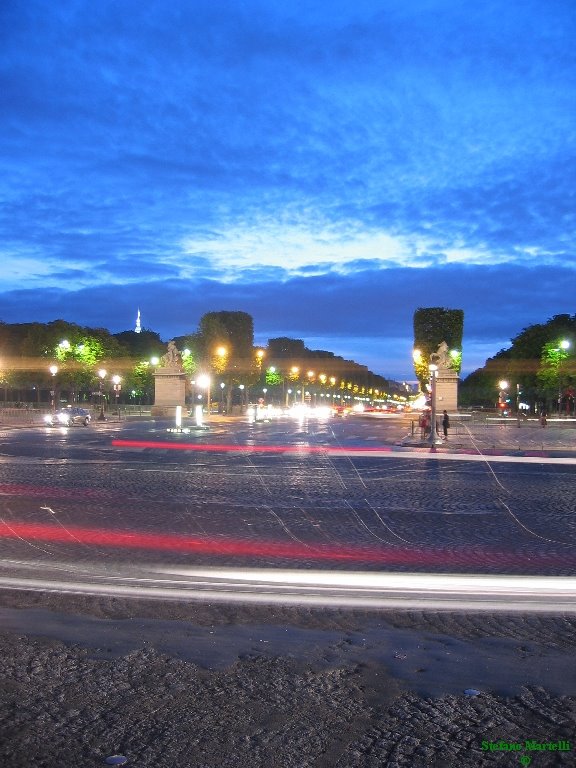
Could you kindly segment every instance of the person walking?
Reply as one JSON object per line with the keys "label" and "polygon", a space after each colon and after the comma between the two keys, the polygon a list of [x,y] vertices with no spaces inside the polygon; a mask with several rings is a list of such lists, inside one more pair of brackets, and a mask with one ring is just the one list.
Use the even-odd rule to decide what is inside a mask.
{"label": "person walking", "polygon": [[443,437],[444,440],[447,440],[448,436],[448,430],[450,426],[449,416],[446,410],[444,410],[443,413],[442,421]]}
{"label": "person walking", "polygon": [[424,411],[420,416],[419,422],[419,426],[421,431],[421,439],[424,440],[426,436],[428,423],[428,417]]}
{"label": "person walking", "polygon": [[431,427],[431,418],[429,413],[426,410],[422,415],[421,419],[422,439],[426,439],[430,433]]}

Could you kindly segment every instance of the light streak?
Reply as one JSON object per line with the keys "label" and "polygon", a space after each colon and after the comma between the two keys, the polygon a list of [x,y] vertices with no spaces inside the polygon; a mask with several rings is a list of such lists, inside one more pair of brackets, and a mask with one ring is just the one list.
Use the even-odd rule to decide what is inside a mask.
{"label": "light streak", "polygon": [[31,576],[0,576],[0,587],[35,591],[175,600],[223,601],[248,603],[380,608],[442,610],[562,613],[571,614],[576,612],[576,577],[536,577],[493,575],[340,572],[288,569],[185,568],[162,565],[113,571],[96,567],[74,574],[74,580],[63,578],[58,564],[52,564],[40,575],[36,564],[16,563],[22,566],[30,565]]}
{"label": "light streak", "polygon": [[514,463],[557,464],[576,465],[576,458],[563,456],[553,457],[540,452],[534,455],[502,455],[486,452],[482,455],[463,449],[456,453],[450,453],[437,446],[434,452],[427,448],[388,446],[358,446],[352,447],[305,445],[268,445],[264,444],[254,445],[195,443],[142,440],[114,439],[111,446],[122,448],[151,449],[200,452],[295,454],[312,454],[316,453],[331,456],[386,458],[432,461],[464,461],[469,462],[480,461],[485,463],[487,455],[491,462]]}
{"label": "light streak", "polygon": [[458,550],[440,549],[395,549],[342,545],[308,545],[297,540],[288,542],[236,539],[219,536],[215,538],[115,529],[72,527],[13,521],[2,521],[0,528],[0,540],[14,538],[28,542],[36,541],[72,544],[77,543],[126,550],[140,550],[236,557],[262,557],[310,561],[350,562],[397,565],[440,566],[468,566],[476,564],[505,567],[520,566],[530,569],[542,569],[552,567],[576,568],[576,554],[539,553],[536,557],[533,553],[511,552],[475,548]]}

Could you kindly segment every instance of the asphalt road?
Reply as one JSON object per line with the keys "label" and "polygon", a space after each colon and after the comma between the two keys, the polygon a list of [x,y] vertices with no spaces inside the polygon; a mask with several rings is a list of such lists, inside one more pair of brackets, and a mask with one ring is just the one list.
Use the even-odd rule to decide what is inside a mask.
{"label": "asphalt road", "polygon": [[[213,424],[209,430],[169,431],[171,424],[143,420],[54,429],[39,426],[2,432],[0,455],[0,585],[95,591],[189,592],[236,595],[247,599],[332,600],[341,604],[344,598],[369,604],[422,596],[422,580],[401,585],[366,579],[365,574],[434,574],[436,581],[428,581],[427,601],[437,601],[449,595],[456,607],[474,601],[488,605],[549,605],[565,610],[573,594],[576,562],[575,463],[548,463],[536,457],[505,461],[492,456],[432,455],[410,450],[393,450],[406,427],[400,420],[351,419],[296,421],[287,419],[251,424],[239,419]],[[443,574],[505,577],[504,582],[437,580]],[[533,577],[532,582],[510,580],[519,576]],[[313,574],[333,573],[327,582]]]}

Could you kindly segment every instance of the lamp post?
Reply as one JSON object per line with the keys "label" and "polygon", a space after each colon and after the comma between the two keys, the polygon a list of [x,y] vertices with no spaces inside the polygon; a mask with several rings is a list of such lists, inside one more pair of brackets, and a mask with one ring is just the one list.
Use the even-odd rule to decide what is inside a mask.
{"label": "lamp post", "polygon": [[[313,379],[315,375],[315,372],[311,370],[310,369],[307,373],[307,377],[308,381],[306,383],[310,386]],[[305,400],[305,395],[306,387],[303,383],[302,394],[302,403],[304,406]],[[310,406],[312,403],[312,399],[311,392],[309,393],[310,397]]]}
{"label": "lamp post", "polygon": [[261,382],[262,374],[262,364],[265,353],[264,349],[258,348],[255,353],[256,357],[256,362],[258,374],[258,384],[262,383]]}
{"label": "lamp post", "polygon": [[210,391],[211,380],[210,376],[206,374],[201,374],[196,380],[196,384],[201,388],[206,389],[207,395],[207,410],[208,416],[210,416],[211,402],[211,389]]}
{"label": "lamp post", "polygon": [[121,390],[121,377],[118,375],[114,375],[112,378],[113,383],[113,387],[115,395],[115,409],[119,417],[119,397]]}
{"label": "lamp post", "polygon": [[562,339],[559,344],[558,355],[558,418],[560,419],[561,415],[562,395],[562,387],[561,368],[563,359],[567,356],[566,350],[570,347],[570,343],[567,339]]}
{"label": "lamp post", "polygon": [[505,415],[504,411],[506,410],[507,396],[507,392],[509,385],[508,381],[504,380],[500,380],[498,383],[499,391],[499,401],[498,403],[499,407],[502,411],[502,415]]}
{"label": "lamp post", "polygon": [[107,374],[107,371],[104,369],[99,369],[98,373],[99,379],[99,387],[100,409],[100,413],[97,420],[103,421],[105,420],[104,407],[103,381]]}
{"label": "lamp post", "polygon": [[55,377],[58,371],[58,365],[50,365],[49,370],[52,376],[53,381],[52,382],[52,387],[50,391],[51,399],[51,410],[54,411],[55,409]]}
{"label": "lamp post", "polygon": [[436,381],[438,366],[431,362],[428,367],[430,375],[431,412],[430,436],[429,441],[432,448],[434,448],[436,444]]}

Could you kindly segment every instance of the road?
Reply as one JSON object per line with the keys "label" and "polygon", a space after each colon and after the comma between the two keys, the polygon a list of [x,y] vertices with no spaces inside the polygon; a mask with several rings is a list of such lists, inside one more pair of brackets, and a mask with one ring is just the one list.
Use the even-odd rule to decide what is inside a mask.
{"label": "road", "polygon": [[575,460],[548,462],[544,459],[432,454],[397,448],[402,422],[354,418],[295,422],[287,418],[269,422],[219,421],[207,430],[169,431],[170,424],[144,420],[57,429],[38,426],[1,432],[0,461],[0,586],[148,595],[240,596],[243,600],[273,599],[379,605],[411,601],[418,606],[451,600],[454,607],[468,606],[571,609],[576,581]]}

